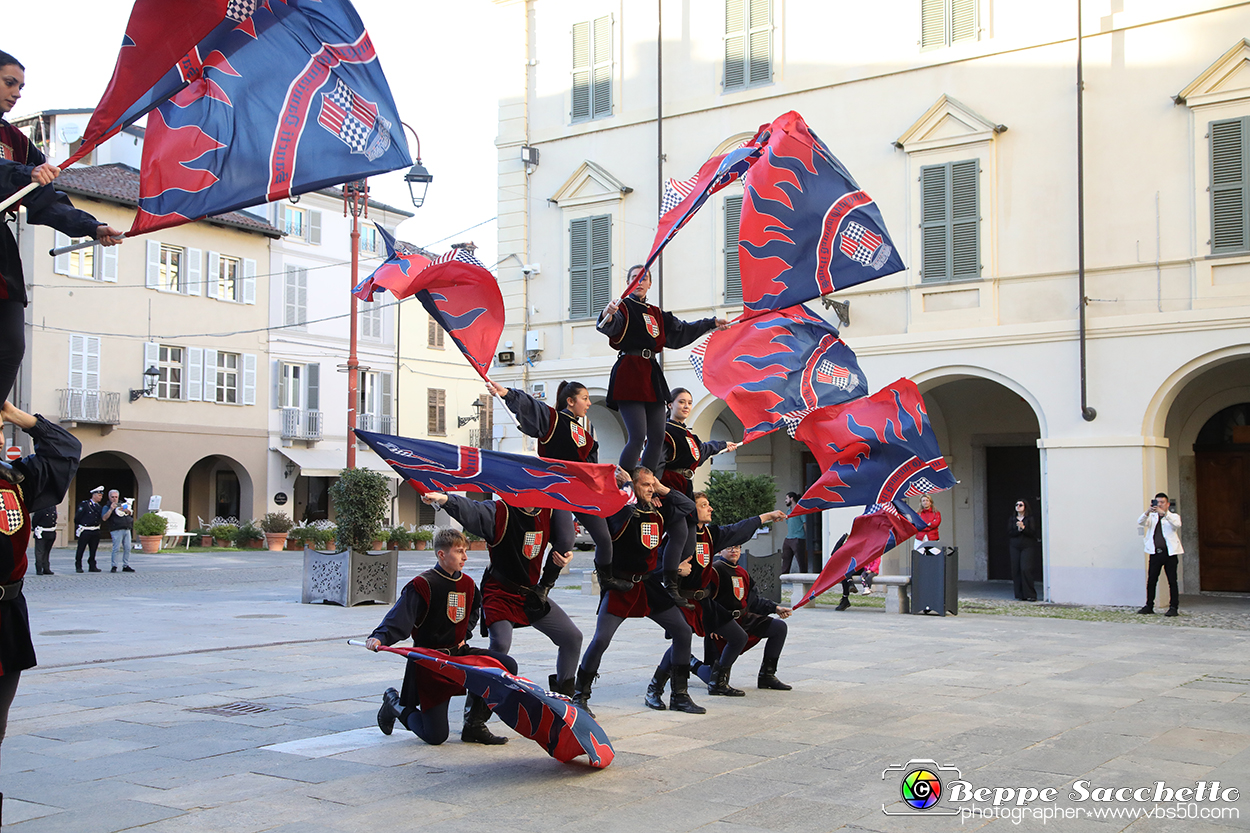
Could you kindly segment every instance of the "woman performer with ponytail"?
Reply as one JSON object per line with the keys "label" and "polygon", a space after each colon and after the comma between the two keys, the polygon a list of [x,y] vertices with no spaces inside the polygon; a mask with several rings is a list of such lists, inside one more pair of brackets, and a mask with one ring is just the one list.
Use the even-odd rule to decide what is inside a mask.
{"label": "woman performer with ponytail", "polygon": [[[578,381],[563,381],[557,391],[558,411],[523,391],[488,381],[487,388],[493,395],[498,396],[517,418],[520,431],[538,440],[538,453],[540,457],[571,462],[598,463],[598,443],[585,419],[591,403],[587,388]],[[627,591],[633,585],[612,575],[613,541],[605,519],[588,513],[576,513],[576,518],[590,534],[595,544],[594,564],[601,588]],[[574,514],[565,510],[555,510],[552,515],[553,537],[572,541],[574,535],[572,525]],[[544,573],[541,582],[548,591],[554,584],[554,578]]]}

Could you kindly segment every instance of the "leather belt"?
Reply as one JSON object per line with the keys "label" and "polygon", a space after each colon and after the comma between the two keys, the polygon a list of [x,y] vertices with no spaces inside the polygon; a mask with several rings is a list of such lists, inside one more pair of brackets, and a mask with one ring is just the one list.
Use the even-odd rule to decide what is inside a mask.
{"label": "leather belt", "polygon": [[741,618],[743,613],[742,609],[732,610],[731,615],[734,620]]}
{"label": "leather belt", "polygon": [[638,350],[620,350],[617,357],[634,356],[640,356],[645,359],[651,359],[657,355],[659,351],[654,351],[650,349],[642,349]]}
{"label": "leather belt", "polygon": [[488,568],[485,572],[483,578],[483,584],[488,580],[492,581],[499,584],[512,593],[520,595],[536,592],[535,586],[522,585],[512,581],[505,577],[496,574]]}
{"label": "leather belt", "polygon": [[25,579],[19,579],[17,582],[10,584],[0,586],[0,601],[6,601],[15,599],[21,593]]}
{"label": "leather belt", "polygon": [[692,480],[694,472],[692,469],[670,469],[668,470],[688,480]]}
{"label": "leather belt", "polygon": [[684,598],[692,600],[700,601],[706,598],[710,595],[709,590],[705,589],[701,589],[696,591],[680,591],[680,595]]}
{"label": "leather belt", "polygon": [[614,578],[622,579],[636,584],[642,581],[646,578],[647,574],[636,574],[619,572],[614,570],[613,575]]}

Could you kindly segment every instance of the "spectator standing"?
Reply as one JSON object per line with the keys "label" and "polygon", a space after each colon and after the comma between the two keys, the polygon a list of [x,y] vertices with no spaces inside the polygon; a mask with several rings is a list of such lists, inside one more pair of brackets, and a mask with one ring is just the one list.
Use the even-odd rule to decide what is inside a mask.
{"label": "spectator standing", "polygon": [[102,522],[112,541],[111,560],[111,573],[118,573],[119,561],[119,549],[121,552],[122,572],[136,572],[129,565],[129,556],[132,545],[132,533],[134,522],[133,508],[130,504],[121,501],[119,491],[115,489],[108,492],[108,503],[102,514]]}
{"label": "spectator standing", "polygon": [[1171,511],[1170,499],[1165,493],[1160,491],[1136,523],[1144,528],[1144,550],[1149,556],[1146,604],[1139,610],[1138,614],[1153,614],[1157,585],[1161,571],[1166,573],[1170,596],[1170,604],[1165,616],[1177,617],[1179,597],[1177,574],[1178,558],[1183,552],[1179,537],[1182,521],[1179,515]]}
{"label": "spectator standing", "polygon": [[[783,541],[782,554],[782,575],[790,573],[793,562],[797,561],[799,568],[799,572],[807,572],[807,566],[805,516],[787,517],[787,530],[786,537]],[[795,492],[791,491],[785,495],[784,503],[788,515],[793,510],[801,497]]]}

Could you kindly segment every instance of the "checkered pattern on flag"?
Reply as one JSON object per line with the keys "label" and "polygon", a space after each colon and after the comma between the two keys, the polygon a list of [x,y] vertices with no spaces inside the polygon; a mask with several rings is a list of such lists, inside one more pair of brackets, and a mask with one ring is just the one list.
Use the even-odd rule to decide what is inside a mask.
{"label": "checkered pattern on flag", "polygon": [[859,223],[849,222],[846,231],[842,234],[840,248],[847,256],[864,265],[870,265],[874,255],[884,241],[883,237],[873,233]]}
{"label": "checkered pattern on flag", "polygon": [[815,378],[819,383],[844,386],[849,385],[852,374],[848,368],[838,366],[828,360],[822,360],[817,366]]}
{"label": "checkered pattern on flag", "polygon": [[680,204],[693,190],[698,178],[697,174],[687,180],[679,181],[671,178],[666,180],[661,205],[661,216],[665,215]]}
{"label": "checkered pattern on flag", "polygon": [[323,105],[318,120],[321,125],[336,135],[350,148],[352,153],[366,154],[368,140],[377,120],[376,109],[355,95],[342,79],[336,79],[335,85],[332,91],[323,94]]}

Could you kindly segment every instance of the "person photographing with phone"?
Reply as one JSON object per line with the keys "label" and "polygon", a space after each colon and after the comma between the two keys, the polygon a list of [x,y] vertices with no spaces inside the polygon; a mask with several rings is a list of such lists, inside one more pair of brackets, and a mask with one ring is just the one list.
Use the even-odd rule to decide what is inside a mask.
{"label": "person photographing with phone", "polygon": [[1161,571],[1166,573],[1170,596],[1170,605],[1164,616],[1173,617],[1178,616],[1179,594],[1177,576],[1178,557],[1184,552],[1178,535],[1183,522],[1179,515],[1171,510],[1170,500],[1165,493],[1159,492],[1136,522],[1144,529],[1144,550],[1149,556],[1146,603],[1137,613],[1142,614],[1153,614],[1157,585]]}

